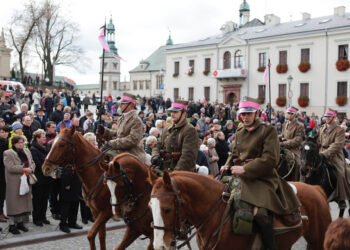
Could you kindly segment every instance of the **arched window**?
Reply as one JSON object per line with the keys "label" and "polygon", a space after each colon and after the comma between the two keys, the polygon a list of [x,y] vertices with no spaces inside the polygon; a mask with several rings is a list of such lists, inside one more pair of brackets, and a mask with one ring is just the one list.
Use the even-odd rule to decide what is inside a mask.
{"label": "arched window", "polygon": [[234,68],[242,68],[242,54],[241,50],[237,50],[235,53],[234,58]]}
{"label": "arched window", "polygon": [[231,68],[231,53],[228,51],[227,50],[224,54],[223,67],[223,69],[227,69]]}

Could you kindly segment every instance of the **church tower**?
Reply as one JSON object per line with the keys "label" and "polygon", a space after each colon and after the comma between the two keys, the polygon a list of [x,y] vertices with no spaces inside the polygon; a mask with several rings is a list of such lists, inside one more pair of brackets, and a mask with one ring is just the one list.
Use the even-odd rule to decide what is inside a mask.
{"label": "church tower", "polygon": [[247,0],[243,0],[243,2],[240,6],[239,12],[240,14],[239,13],[240,19],[240,27],[244,26],[248,21],[249,23],[250,13],[250,9],[249,4],[245,1]]}
{"label": "church tower", "polygon": [[0,80],[5,79],[6,77],[6,79],[10,78],[10,65],[11,53],[12,49],[8,48],[7,49],[4,33],[4,31],[3,28],[1,33],[0,40]]}
{"label": "church tower", "polygon": [[[107,42],[112,53],[105,52],[104,69],[104,77],[103,90],[104,96],[109,96],[116,97],[121,95],[120,90],[121,89],[120,82],[120,59],[115,57],[115,55],[118,56],[118,50],[115,45],[115,27],[113,23],[112,16],[111,16],[106,28],[106,36]],[[100,67],[102,70],[102,55],[100,58]],[[102,72],[99,74],[102,75]]]}

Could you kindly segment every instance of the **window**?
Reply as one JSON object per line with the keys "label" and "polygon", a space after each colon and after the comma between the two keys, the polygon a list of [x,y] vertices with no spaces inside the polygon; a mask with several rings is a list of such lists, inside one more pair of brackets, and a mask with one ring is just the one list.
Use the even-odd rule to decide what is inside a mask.
{"label": "window", "polygon": [[258,85],[258,98],[261,99],[265,99],[265,85]]}
{"label": "window", "polygon": [[281,97],[286,97],[286,84],[279,84],[279,91],[278,96]]}
{"label": "window", "polygon": [[193,60],[189,60],[189,72],[194,73],[194,65],[195,61]]}
{"label": "window", "polygon": [[286,65],[287,63],[287,51],[279,51],[279,64],[283,64]]}
{"label": "window", "polygon": [[141,80],[139,82],[139,89],[142,90],[143,90],[143,84],[144,86],[143,82],[145,81]]}
{"label": "window", "polygon": [[259,53],[259,67],[266,67],[266,52],[262,52],[264,53]]}
{"label": "window", "polygon": [[306,49],[301,49],[301,63],[309,63],[310,61],[310,49],[308,48],[304,48]]}
{"label": "window", "polygon": [[178,76],[179,72],[179,62],[177,61],[175,62],[174,63],[174,74],[177,74]]}
{"label": "window", "polygon": [[343,59],[348,59],[348,45],[339,45],[338,48],[338,60]]}
{"label": "window", "polygon": [[210,101],[210,87],[204,87],[204,96],[206,101]]}
{"label": "window", "polygon": [[150,89],[150,80],[146,80],[146,89]]}
{"label": "window", "polygon": [[195,88],[191,87],[189,88],[188,89],[188,100],[193,100],[194,94],[194,89]]}
{"label": "window", "polygon": [[223,68],[226,69],[230,69],[231,67],[231,53],[228,51],[227,50],[224,54]]}
{"label": "window", "polygon": [[337,85],[337,96],[347,96],[347,82],[338,82]]}
{"label": "window", "polygon": [[113,81],[113,89],[116,90],[117,90],[117,81]]}
{"label": "window", "polygon": [[205,71],[206,71],[210,72],[211,64],[211,59],[209,58],[205,58]]}
{"label": "window", "polygon": [[104,69],[106,69],[108,64],[106,63],[104,63]]}
{"label": "window", "polygon": [[134,80],[133,83],[133,90],[137,90],[137,81]]}
{"label": "window", "polygon": [[234,58],[234,68],[242,68],[242,54],[241,50],[237,50],[235,53]]}
{"label": "window", "polygon": [[103,90],[106,90],[107,86],[107,81],[104,81],[103,84]]}
{"label": "window", "polygon": [[308,96],[309,98],[309,84],[307,83],[301,83],[300,86],[300,96]]}
{"label": "window", "polygon": [[174,88],[174,100],[175,100],[179,98],[179,88]]}
{"label": "window", "polygon": [[157,75],[156,78],[156,89],[160,89],[160,87],[163,81],[163,75]]}
{"label": "window", "polygon": [[118,63],[113,63],[113,69],[118,69]]}

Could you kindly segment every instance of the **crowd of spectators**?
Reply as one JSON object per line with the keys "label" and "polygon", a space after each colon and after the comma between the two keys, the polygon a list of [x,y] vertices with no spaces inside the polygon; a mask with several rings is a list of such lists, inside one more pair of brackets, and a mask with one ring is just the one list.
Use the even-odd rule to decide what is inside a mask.
{"label": "crowd of spectators", "polygon": [[[96,140],[95,136],[97,125],[101,124],[108,128],[117,129],[117,121],[121,114],[119,109],[118,98],[107,97],[105,103],[105,112],[98,116],[89,110],[89,105],[96,104],[96,100],[87,96],[82,98],[75,92],[70,93],[66,91],[34,89],[26,92],[20,99],[2,95],[0,99],[0,155],[1,159],[0,164],[0,222],[10,221],[10,232],[14,234],[27,231],[24,222],[28,222],[29,214],[32,214],[32,221],[36,226],[41,227],[50,222],[46,216],[49,207],[53,219],[60,220],[60,229],[64,232],[69,233],[71,228],[83,228],[76,223],[79,205],[84,225],[94,220],[89,209],[85,204],[81,195],[81,184],[77,176],[64,176],[60,179],[54,179],[43,175],[41,167],[49,151],[49,145],[59,131],[61,124],[68,128],[75,125],[89,142],[96,147]],[[202,173],[217,175],[221,166],[225,164],[234,144],[235,133],[239,125],[239,117],[237,104],[231,104],[209,103],[205,101],[198,101],[189,103],[187,115],[187,119],[196,129],[199,136],[198,147],[197,170]],[[173,123],[166,110],[171,106],[171,100],[159,98],[139,98],[136,105],[138,116],[143,121],[144,133],[139,145],[145,149],[148,164],[150,165],[152,150],[164,130]],[[283,124],[286,120],[284,111],[260,110],[259,119],[272,124],[281,134]],[[304,124],[306,131],[306,135],[314,132],[324,122],[315,115],[307,116],[304,112],[298,115],[298,121]],[[24,196],[19,195],[19,180],[22,175],[29,175],[33,172],[38,180],[35,184],[31,185],[30,193]],[[346,118],[337,121],[346,131],[348,135],[350,124]],[[350,143],[347,139],[343,152],[350,154]],[[7,212],[4,211],[4,203],[6,199]]]}

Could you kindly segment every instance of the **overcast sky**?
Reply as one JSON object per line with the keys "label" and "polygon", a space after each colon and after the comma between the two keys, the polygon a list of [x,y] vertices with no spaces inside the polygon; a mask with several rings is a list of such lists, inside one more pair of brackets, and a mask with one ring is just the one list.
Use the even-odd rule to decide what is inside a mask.
{"label": "overcast sky", "polygon": [[[128,71],[137,66],[140,60],[146,58],[160,46],[165,44],[168,37],[168,29],[170,29],[174,43],[183,43],[197,40],[220,33],[220,27],[227,21],[233,21],[239,24],[239,6],[244,0],[178,0],[174,1],[164,0],[150,0],[146,1],[134,0],[121,1],[111,0],[94,0],[90,1],[80,0],[61,0],[66,15],[81,26],[81,38],[78,42],[86,52],[89,67],[83,73],[67,67],[60,66],[56,67],[56,75],[64,75],[74,80],[79,84],[88,84],[99,83],[99,57],[102,53],[102,49],[98,41],[99,28],[103,25],[106,16],[108,22],[111,14],[116,28],[116,44],[120,56],[124,58],[126,62],[121,61],[121,80],[129,79]],[[248,0],[247,2],[250,6],[250,19],[257,18],[263,21],[264,15],[272,13],[280,17],[282,22],[301,20],[301,12],[308,12],[313,17],[332,15],[334,7],[345,6],[346,12],[350,12],[350,0]],[[20,0],[2,1],[0,13],[0,26],[6,29],[13,11],[26,1]],[[41,72],[41,63],[32,58],[28,71],[33,72]],[[16,63],[13,59],[11,64]]]}

